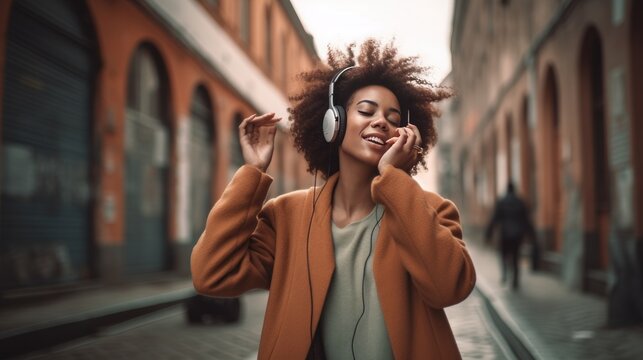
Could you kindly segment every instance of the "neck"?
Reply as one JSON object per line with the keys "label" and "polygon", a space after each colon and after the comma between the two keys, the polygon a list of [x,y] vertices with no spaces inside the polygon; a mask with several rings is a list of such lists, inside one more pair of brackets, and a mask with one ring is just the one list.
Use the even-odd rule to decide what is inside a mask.
{"label": "neck", "polygon": [[358,217],[363,214],[370,212],[375,204],[372,199],[371,192],[371,182],[378,173],[377,169],[340,154],[339,171],[339,177],[333,195],[333,210],[345,215],[349,218]]}

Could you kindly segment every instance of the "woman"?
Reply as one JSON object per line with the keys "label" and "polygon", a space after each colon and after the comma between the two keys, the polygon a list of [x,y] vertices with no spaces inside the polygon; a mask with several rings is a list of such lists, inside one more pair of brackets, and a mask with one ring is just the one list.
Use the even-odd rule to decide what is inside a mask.
{"label": "woman", "polygon": [[205,230],[192,252],[192,274],[196,290],[205,295],[236,296],[252,288],[264,288],[270,291],[259,350],[259,359],[348,358],[379,359],[426,359],[459,358],[459,353],[443,308],[461,302],[472,291],[475,281],[475,270],[464,244],[457,210],[453,203],[423,189],[409,176],[424,164],[424,155],[437,139],[433,122],[437,112],[433,103],[450,95],[446,90],[432,87],[421,76],[425,69],[416,65],[416,58],[399,58],[393,45],[380,46],[376,40],[366,40],[356,60],[351,45],[345,53],[329,51],[329,68],[320,68],[299,76],[305,82],[302,93],[292,98],[295,107],[290,110],[295,144],[307,161],[311,172],[321,172],[326,179],[325,186],[289,193],[263,203],[272,179],[265,173],[273,153],[276,119],[273,113],[249,117],[240,124],[242,150],[246,165],[239,169],[209,215]]}

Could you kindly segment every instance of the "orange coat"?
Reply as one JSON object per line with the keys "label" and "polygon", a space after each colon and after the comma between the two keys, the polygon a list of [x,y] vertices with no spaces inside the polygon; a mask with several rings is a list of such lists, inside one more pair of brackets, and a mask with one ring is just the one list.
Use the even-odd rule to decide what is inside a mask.
{"label": "orange coat", "polygon": [[[191,266],[194,285],[199,293],[215,296],[237,296],[250,289],[259,288],[270,289],[259,350],[259,359],[305,359],[311,345],[310,333],[311,305],[307,266],[309,265],[312,281],[313,303],[312,330],[316,330],[335,267],[331,225],[331,199],[338,175],[333,175],[319,197],[311,224],[313,189],[296,191],[270,200],[263,205],[272,178],[250,166],[243,166],[235,175],[209,214],[205,230],[192,251]],[[453,203],[433,193],[426,192],[406,173],[391,166],[372,181],[371,190],[374,201],[383,204],[385,209],[373,256],[373,272],[381,307],[395,359],[448,359],[461,358],[443,308],[460,302],[469,295],[475,285],[475,270],[462,238],[458,212]],[[309,260],[307,265],[307,235],[310,223]]]}

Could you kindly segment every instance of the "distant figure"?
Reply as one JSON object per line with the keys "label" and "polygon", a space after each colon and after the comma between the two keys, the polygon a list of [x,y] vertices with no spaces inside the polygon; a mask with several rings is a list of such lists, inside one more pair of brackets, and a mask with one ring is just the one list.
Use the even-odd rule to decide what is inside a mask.
{"label": "distant figure", "polygon": [[523,239],[526,235],[533,236],[533,227],[529,217],[528,210],[525,202],[516,195],[513,183],[509,181],[506,195],[498,200],[495,205],[493,216],[488,224],[485,236],[486,241],[489,242],[492,236],[495,226],[500,226],[500,248],[502,279],[503,284],[507,279],[507,268],[508,262],[511,264],[513,272],[513,289],[519,288],[519,255],[520,247]]}

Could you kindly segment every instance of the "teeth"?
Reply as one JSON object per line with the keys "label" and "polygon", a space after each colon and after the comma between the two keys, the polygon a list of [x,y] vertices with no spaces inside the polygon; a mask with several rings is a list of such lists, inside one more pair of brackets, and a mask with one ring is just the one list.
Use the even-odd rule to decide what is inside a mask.
{"label": "teeth", "polygon": [[383,140],[377,137],[373,136],[369,137],[367,137],[366,140],[369,141],[382,145],[384,144]]}

